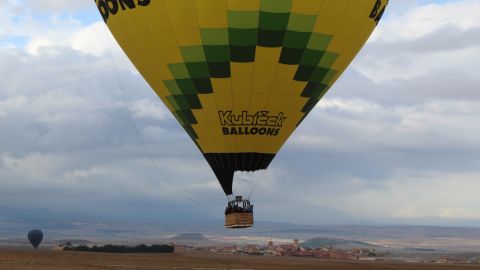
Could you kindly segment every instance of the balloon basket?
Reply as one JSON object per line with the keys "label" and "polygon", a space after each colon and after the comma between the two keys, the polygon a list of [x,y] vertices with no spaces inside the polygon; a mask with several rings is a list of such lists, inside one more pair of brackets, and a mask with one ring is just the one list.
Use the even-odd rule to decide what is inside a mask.
{"label": "balloon basket", "polygon": [[230,213],[225,215],[225,227],[228,229],[239,229],[248,228],[252,227],[254,223],[253,220],[253,213]]}
{"label": "balloon basket", "polygon": [[248,228],[252,227],[254,223],[253,214],[253,205],[251,205],[249,200],[243,200],[242,196],[236,196],[234,200],[229,201],[225,211],[225,227],[229,229],[237,229]]}

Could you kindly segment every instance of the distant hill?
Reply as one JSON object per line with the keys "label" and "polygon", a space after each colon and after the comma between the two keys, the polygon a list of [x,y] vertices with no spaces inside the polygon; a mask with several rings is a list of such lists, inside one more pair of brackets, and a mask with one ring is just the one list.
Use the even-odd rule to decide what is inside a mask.
{"label": "distant hill", "polygon": [[169,239],[173,241],[192,242],[206,242],[211,241],[203,235],[202,234],[190,233],[186,233],[184,234],[180,234]]}
{"label": "distant hill", "polygon": [[359,241],[343,239],[339,238],[328,238],[320,237],[316,238],[310,239],[300,244],[304,247],[315,248],[325,247],[336,246],[337,248],[342,247],[347,247],[368,248],[373,248],[376,246],[371,244]]}

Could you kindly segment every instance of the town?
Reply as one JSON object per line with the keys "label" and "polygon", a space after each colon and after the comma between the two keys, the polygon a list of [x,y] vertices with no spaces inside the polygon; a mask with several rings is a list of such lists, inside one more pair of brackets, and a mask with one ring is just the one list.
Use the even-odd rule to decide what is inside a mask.
{"label": "town", "polygon": [[213,246],[200,247],[173,244],[175,247],[175,252],[184,252],[193,251],[206,252],[218,254],[261,256],[298,257],[325,259],[348,260],[373,261],[378,261],[391,262],[395,261],[409,263],[457,264],[480,264],[480,254],[461,254],[463,253],[444,255],[420,255],[420,253],[415,253],[415,256],[396,256],[387,251],[380,252],[373,248],[360,248],[340,249],[333,246],[315,248],[303,247],[298,239],[294,239],[292,243],[283,243],[275,245],[273,241],[269,241],[266,245],[251,244],[239,245]]}

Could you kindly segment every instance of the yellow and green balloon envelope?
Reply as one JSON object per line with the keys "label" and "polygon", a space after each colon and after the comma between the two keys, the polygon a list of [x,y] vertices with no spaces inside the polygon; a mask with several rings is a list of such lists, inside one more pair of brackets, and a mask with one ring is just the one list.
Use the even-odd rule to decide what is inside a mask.
{"label": "yellow and green balloon envelope", "polygon": [[284,143],[344,71],[365,43],[384,13],[389,0],[95,0],[98,9],[115,38],[136,67],[173,114],[199,148],[215,173],[226,194],[231,195],[234,171],[255,171],[267,168]]}

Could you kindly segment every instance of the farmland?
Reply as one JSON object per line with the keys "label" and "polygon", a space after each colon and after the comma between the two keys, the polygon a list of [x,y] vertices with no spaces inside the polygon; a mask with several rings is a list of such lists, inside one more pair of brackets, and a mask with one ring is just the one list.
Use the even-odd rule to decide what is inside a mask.
{"label": "farmland", "polygon": [[335,260],[325,260],[309,258],[297,258],[227,255],[198,252],[187,252],[171,254],[104,254],[42,250],[38,251],[14,250],[0,250],[0,270],[61,270],[70,270],[137,269],[202,269],[206,270],[227,269],[281,269],[318,269],[355,270],[367,269],[371,270],[380,269],[432,270],[463,269],[478,269],[478,266],[456,265],[414,264],[406,263],[349,261]]}

